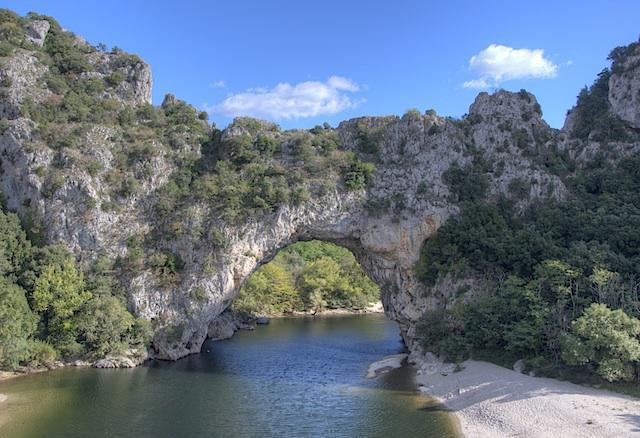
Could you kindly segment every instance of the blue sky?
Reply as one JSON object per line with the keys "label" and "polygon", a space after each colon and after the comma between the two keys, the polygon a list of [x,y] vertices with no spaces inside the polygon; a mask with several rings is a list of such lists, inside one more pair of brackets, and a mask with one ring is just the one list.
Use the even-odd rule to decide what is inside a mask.
{"label": "blue sky", "polygon": [[224,127],[234,114],[247,113],[276,120],[283,128],[308,127],[327,121],[334,124],[344,119],[364,115],[403,114],[408,108],[436,109],[439,114],[457,117],[465,114],[479,90],[468,85],[515,90],[526,88],[538,97],[546,119],[553,127],[560,127],[580,88],[590,83],[607,63],[606,56],[613,47],[637,40],[640,32],[640,1],[602,1],[416,1],[293,1],[129,1],[112,0],[108,2],[4,0],[0,4],[21,14],[32,11],[54,16],[63,26],[95,44],[100,42],[136,53],[152,65],[154,80],[153,104],[159,104],[168,92],[210,113],[211,120]]}

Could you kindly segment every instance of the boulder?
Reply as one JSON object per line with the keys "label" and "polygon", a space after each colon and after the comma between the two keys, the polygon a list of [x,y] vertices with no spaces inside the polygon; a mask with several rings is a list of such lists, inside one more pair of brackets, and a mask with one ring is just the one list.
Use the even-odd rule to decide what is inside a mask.
{"label": "boulder", "polygon": [[143,363],[148,357],[147,351],[141,352],[134,349],[129,349],[118,355],[108,355],[104,358],[95,361],[92,365],[95,368],[133,368]]}
{"label": "boulder", "polygon": [[373,378],[385,373],[393,369],[400,368],[403,362],[409,355],[402,353],[404,354],[398,354],[385,357],[384,358],[369,365],[366,377],[369,378]]}

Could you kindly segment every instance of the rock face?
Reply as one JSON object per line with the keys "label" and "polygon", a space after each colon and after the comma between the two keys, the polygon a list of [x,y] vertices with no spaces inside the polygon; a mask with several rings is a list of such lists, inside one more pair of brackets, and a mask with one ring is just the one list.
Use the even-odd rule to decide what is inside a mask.
{"label": "rock face", "polygon": [[[480,93],[462,121],[410,111],[402,117],[364,117],[343,122],[332,132],[337,137],[340,149],[361,154],[364,138],[374,142],[377,150],[364,153],[364,159],[375,161],[376,169],[368,189],[349,190],[335,174],[324,187],[309,186],[309,197],[299,204],[284,203],[275,212],[234,222],[226,221],[211,207],[195,200],[180,209],[181,220],[170,225],[181,230],[177,235],[148,243],[150,250],[166,250],[179,255],[184,265],[178,280],[169,283],[161,281],[156,270],[143,266],[122,273],[121,280],[133,312],[154,322],[155,335],[150,357],[173,360],[198,351],[208,335],[218,337],[230,327],[218,318],[237,295],[244,281],[261,265],[271,260],[280,249],[299,240],[318,239],[340,244],[352,250],[366,272],[381,288],[384,311],[400,325],[405,344],[412,346],[416,321],[426,309],[442,305],[456,289],[448,278],[427,289],[413,274],[422,246],[459,207],[443,176],[454,164],[463,168],[481,157],[485,164],[490,196],[504,195],[523,207],[536,198],[564,199],[566,190],[560,178],[548,172],[540,158],[552,147],[575,148],[565,132],[552,129],[542,119],[539,105],[532,94],[501,91],[493,94]],[[131,237],[146,235],[160,223],[155,210],[159,192],[171,174],[180,170],[185,161],[203,156],[200,136],[186,131],[160,139],[141,129],[153,156],[134,162],[126,176],[136,181],[135,190],[114,190],[109,184],[121,161],[123,139],[132,134],[113,123],[84,122],[73,147],[56,147],[40,134],[39,125],[24,108],[27,102],[49,105],[59,99],[46,85],[47,68],[30,50],[18,49],[11,57],[1,59],[0,79],[8,78],[0,100],[0,114],[7,122],[0,134],[0,185],[7,207],[27,219],[41,221],[45,240],[64,244],[83,261],[95,259],[100,253],[114,260],[131,254]],[[101,94],[122,115],[128,110],[142,111],[151,100],[151,73],[147,64],[130,55],[87,50],[86,59],[91,67],[83,77],[104,79],[109,85]],[[634,127],[639,122],[637,89],[640,78],[637,66],[612,77],[612,105],[616,113]],[[241,136],[269,135],[286,146],[300,131],[281,132],[269,122],[251,121],[249,130],[246,121],[236,121],[219,133],[202,122],[214,135],[229,141]],[[48,36],[44,26],[34,21],[28,25],[35,44]],[[185,106],[171,95],[162,105],[168,112]],[[294,159],[284,158],[281,167],[295,166]],[[119,359],[112,357],[100,366],[115,365]]]}
{"label": "rock face", "polygon": [[609,93],[608,97],[613,111],[619,118],[627,122],[636,129],[640,129],[640,113],[637,108],[640,108],[640,73],[640,43],[636,43],[629,46],[627,56],[617,65],[615,73],[610,77],[609,84]]}
{"label": "rock face", "polygon": [[28,41],[40,47],[44,45],[45,38],[50,28],[50,23],[46,20],[31,20],[25,28]]}
{"label": "rock face", "polygon": [[214,340],[219,340],[231,338],[235,333],[237,331],[241,329],[252,330],[253,326],[244,321],[241,315],[229,310],[226,310],[216,318],[209,324],[207,338]]}

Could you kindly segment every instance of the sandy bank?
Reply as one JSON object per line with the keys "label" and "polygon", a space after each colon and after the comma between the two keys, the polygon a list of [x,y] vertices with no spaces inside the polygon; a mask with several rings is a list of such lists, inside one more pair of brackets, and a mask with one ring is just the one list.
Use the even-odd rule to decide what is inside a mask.
{"label": "sandy bank", "polygon": [[607,391],[594,389],[553,379],[532,377],[485,362],[468,361],[463,364],[464,370],[454,373],[428,363],[418,362],[417,366],[423,368],[417,378],[423,392],[440,400],[448,408],[455,412],[459,418],[463,433],[469,438],[492,437],[546,437],[570,438],[603,437],[640,437],[640,400]]}

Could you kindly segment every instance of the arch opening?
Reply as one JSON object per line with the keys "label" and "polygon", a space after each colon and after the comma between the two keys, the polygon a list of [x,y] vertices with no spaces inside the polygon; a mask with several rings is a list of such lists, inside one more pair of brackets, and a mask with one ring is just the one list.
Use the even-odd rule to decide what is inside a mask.
{"label": "arch opening", "polygon": [[313,316],[333,314],[350,314],[383,313],[381,294],[383,288],[370,277],[353,252],[344,245],[325,240],[311,239],[301,239],[281,248],[272,255],[261,260],[241,284],[236,297],[228,303],[227,309],[210,323],[206,336],[211,339],[223,339],[232,336],[237,329],[252,328],[251,322],[262,321],[266,318],[285,316]]}

